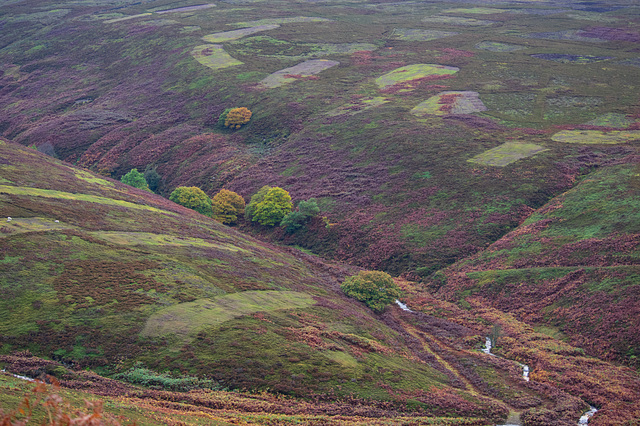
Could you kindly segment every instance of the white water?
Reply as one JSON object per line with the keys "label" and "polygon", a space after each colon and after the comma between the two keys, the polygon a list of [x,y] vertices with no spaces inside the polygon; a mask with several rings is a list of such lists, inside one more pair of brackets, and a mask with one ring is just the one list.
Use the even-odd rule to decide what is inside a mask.
{"label": "white water", "polygon": [[492,346],[492,342],[490,338],[491,337],[486,337],[485,344],[485,348],[482,349],[482,351],[486,354],[491,355],[495,355],[491,353]]}
{"label": "white water", "polygon": [[578,423],[578,425],[588,425],[589,421],[590,418],[598,411],[595,407],[591,406],[590,405],[590,410],[588,411],[583,415],[581,417]]}
{"label": "white water", "polygon": [[414,312],[408,308],[406,304],[404,304],[398,300],[395,301],[395,302],[402,310],[410,312]]}
{"label": "white water", "polygon": [[7,370],[4,369],[0,370],[0,371],[11,375],[14,377],[24,380],[32,382],[36,382],[36,380],[25,376],[18,375],[11,373],[5,371]]}

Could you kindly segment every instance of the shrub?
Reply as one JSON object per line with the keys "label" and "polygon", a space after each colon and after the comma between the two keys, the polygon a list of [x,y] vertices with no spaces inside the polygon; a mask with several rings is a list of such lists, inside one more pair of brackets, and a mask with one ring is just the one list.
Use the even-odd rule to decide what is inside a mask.
{"label": "shrub", "polygon": [[146,368],[139,362],[125,372],[118,374],[113,378],[123,380],[130,383],[152,388],[157,389],[181,392],[186,392],[195,389],[206,389],[219,390],[223,388],[215,381],[208,379],[202,379],[190,376],[175,376],[168,373],[164,373],[160,374]]}
{"label": "shrub", "polygon": [[249,122],[252,115],[251,111],[245,107],[238,108],[233,108],[225,110],[220,117],[219,122],[224,119],[224,127],[232,129],[239,129],[243,125]]}
{"label": "shrub", "polygon": [[150,190],[154,192],[158,189],[161,180],[161,176],[157,172],[156,168],[154,166],[153,168],[147,167],[144,173],[144,177],[147,183]]}
{"label": "shrub", "polygon": [[208,216],[212,216],[212,201],[199,187],[177,187],[170,195],[169,199],[174,202],[183,206],[194,210],[200,213]]}
{"label": "shrub", "polygon": [[121,178],[121,182],[134,187],[148,191],[151,191],[143,174],[138,171],[137,168],[131,170]]}
{"label": "shrub", "polygon": [[281,223],[284,217],[291,211],[293,206],[289,193],[282,188],[265,186],[258,191],[252,198],[245,210],[245,216],[251,220],[267,226],[273,226]]}
{"label": "shrub", "polygon": [[245,209],[245,201],[240,195],[230,190],[223,189],[212,198],[212,206],[213,218],[224,224],[233,224],[237,223],[238,216],[244,215]]}
{"label": "shrub", "polygon": [[345,294],[358,300],[363,302],[372,309],[377,312],[383,311],[386,306],[393,302],[401,296],[401,292],[398,286],[394,282],[392,278],[389,274],[379,271],[360,271],[357,275],[346,278],[341,287]]}
{"label": "shrub", "polygon": [[292,211],[284,217],[280,225],[285,228],[285,231],[289,233],[293,233],[303,227],[305,223],[318,214],[320,210],[315,199],[312,198],[306,201],[303,200],[299,202],[297,211]]}

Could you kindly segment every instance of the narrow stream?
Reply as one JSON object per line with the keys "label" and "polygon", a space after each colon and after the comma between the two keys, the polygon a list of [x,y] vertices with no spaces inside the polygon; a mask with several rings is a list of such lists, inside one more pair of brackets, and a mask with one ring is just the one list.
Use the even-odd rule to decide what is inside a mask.
{"label": "narrow stream", "polygon": [[395,303],[403,310],[409,312],[414,312],[408,308],[406,304],[403,303],[398,300],[396,300]]}
{"label": "narrow stream", "polygon": [[[598,410],[594,407],[590,405],[590,410],[581,416],[578,422],[578,425],[588,425],[590,419]],[[495,356],[497,355],[490,353],[493,346],[492,341],[490,337],[486,337],[485,346],[482,350],[486,354]],[[528,382],[530,380],[529,376],[530,370],[529,366],[525,364],[518,363],[523,370],[523,379]],[[499,425],[497,426],[519,426],[514,424],[513,424],[509,424]]]}
{"label": "narrow stream", "polygon": [[3,368],[0,372],[2,372],[11,375],[16,378],[22,379],[23,380],[32,382],[36,382],[36,380],[25,376],[18,375],[8,372],[4,369]]}

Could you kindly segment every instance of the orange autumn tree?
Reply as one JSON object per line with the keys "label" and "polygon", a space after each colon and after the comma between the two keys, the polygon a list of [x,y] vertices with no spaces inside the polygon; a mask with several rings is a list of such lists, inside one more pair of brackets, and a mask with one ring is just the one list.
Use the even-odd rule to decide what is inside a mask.
{"label": "orange autumn tree", "polygon": [[229,224],[229,225],[237,223],[238,216],[243,216],[245,209],[245,201],[240,195],[230,190],[223,189],[212,198],[212,204],[213,218],[218,221],[224,224]]}
{"label": "orange autumn tree", "polygon": [[224,126],[231,129],[239,129],[243,125],[249,122],[253,113],[248,108],[244,107],[240,107],[238,108],[233,108],[227,111],[224,121]]}

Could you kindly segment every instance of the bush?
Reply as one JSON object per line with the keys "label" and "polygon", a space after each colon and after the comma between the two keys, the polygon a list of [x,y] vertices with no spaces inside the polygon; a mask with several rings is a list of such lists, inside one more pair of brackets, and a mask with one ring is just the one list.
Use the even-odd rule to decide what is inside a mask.
{"label": "bush", "polygon": [[116,379],[151,388],[171,391],[186,392],[195,389],[206,389],[219,390],[223,388],[216,382],[212,380],[199,378],[190,376],[176,376],[166,373],[160,374],[146,368],[139,362],[125,372],[118,374],[114,377]]}
{"label": "bush", "polygon": [[379,271],[360,271],[357,275],[346,278],[341,287],[345,294],[363,302],[372,309],[377,312],[383,311],[387,305],[392,303],[401,296],[401,291],[389,274]]}
{"label": "bush", "polygon": [[294,233],[305,225],[305,223],[318,214],[320,210],[315,199],[312,198],[308,200],[299,202],[297,211],[292,211],[284,217],[280,225],[285,228],[285,231],[289,233]]}
{"label": "bush", "polygon": [[151,191],[143,174],[138,171],[137,168],[131,170],[121,178],[121,182],[134,187],[148,191]]}
{"label": "bush", "polygon": [[245,201],[240,195],[232,191],[223,189],[212,198],[212,206],[213,218],[224,224],[233,224],[237,223],[238,216],[244,215],[245,209]]}
{"label": "bush", "polygon": [[227,128],[234,129],[239,129],[243,125],[249,122],[252,115],[252,113],[248,108],[244,107],[237,108],[230,108],[226,109],[219,117],[218,124]]}
{"label": "bush", "polygon": [[252,197],[250,202],[245,209],[245,217],[252,221],[256,221],[263,225],[272,226],[280,224],[285,216],[292,210],[293,205],[289,194],[284,188],[264,186]]}
{"label": "bush", "polygon": [[170,195],[169,199],[174,202],[183,206],[194,210],[200,213],[208,216],[212,216],[212,201],[199,187],[177,187]]}
{"label": "bush", "polygon": [[154,192],[158,189],[161,180],[161,176],[157,172],[155,167],[151,168],[147,167],[144,173],[144,177],[147,183],[150,190]]}

